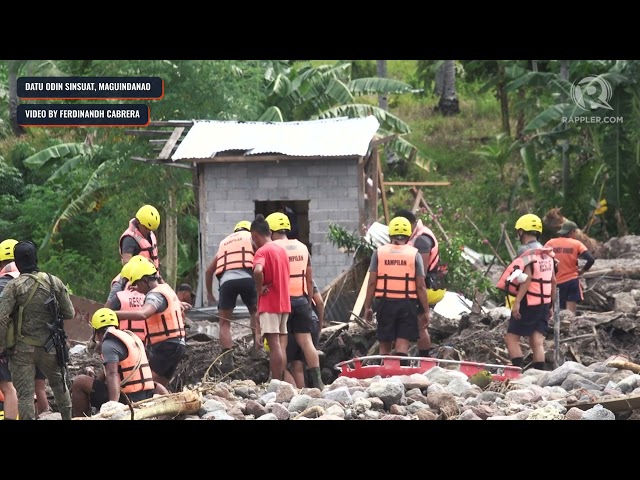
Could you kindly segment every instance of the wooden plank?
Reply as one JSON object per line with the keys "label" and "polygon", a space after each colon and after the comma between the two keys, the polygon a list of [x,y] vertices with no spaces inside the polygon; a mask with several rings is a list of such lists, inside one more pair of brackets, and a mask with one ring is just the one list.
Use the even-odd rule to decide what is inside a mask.
{"label": "wooden plank", "polygon": [[179,168],[188,169],[192,169],[196,168],[191,165],[186,164],[182,163],[178,163],[163,161],[159,161],[155,159],[149,159],[141,157],[129,157],[133,160],[142,162],[150,164],[156,164]]}
{"label": "wooden plank", "polygon": [[384,177],[383,175],[379,155],[377,159],[378,181],[380,186],[382,199],[383,208],[385,219],[386,224],[388,224],[390,220],[387,201],[386,194],[386,186],[384,181]]}
{"label": "wooden plank", "polygon": [[[447,234],[445,230],[440,223],[429,205],[426,201],[422,195],[420,202],[420,204],[427,210],[431,217],[431,218],[436,224],[443,235],[447,243],[450,245],[451,241]],[[422,194],[421,190],[414,186],[411,190],[413,194],[417,197]]]}
{"label": "wooden plank", "polygon": [[180,138],[182,134],[186,127],[176,127],[170,137],[166,143],[159,156],[159,159],[169,159],[170,156],[177,142]]}
{"label": "wooden plank", "polygon": [[382,138],[371,141],[371,147],[375,147],[388,142],[400,136],[398,135],[400,134],[396,134],[388,136]]}
{"label": "wooden plank", "polygon": [[378,172],[379,160],[379,152],[376,148],[372,153],[372,162],[370,168],[370,174],[372,181],[373,185],[370,189],[371,193],[371,198],[369,199],[370,217],[369,217],[373,222],[378,216],[378,200],[379,178]]}
{"label": "wooden plank", "polygon": [[597,405],[601,405],[605,408],[615,413],[635,410],[640,408],[640,395],[631,395],[629,396],[619,397],[611,399],[601,399],[594,402],[580,402],[563,404],[568,409],[574,407],[584,410],[587,410],[596,406]]}
{"label": "wooden plank", "polygon": [[168,136],[170,136],[171,132],[170,130],[152,130],[148,129],[134,130],[126,129],[125,134],[137,136],[156,135],[160,135],[160,134]]}
{"label": "wooden plank", "polygon": [[365,276],[358,296],[352,310],[352,315],[350,315],[350,321],[354,321],[354,314],[359,316],[362,312],[366,295],[367,286],[369,279],[370,273],[367,269],[367,272]]}
{"label": "wooden plank", "polygon": [[450,186],[452,182],[407,182],[397,181],[395,182],[385,182],[386,185],[391,186]]}
{"label": "wooden plank", "polygon": [[310,156],[297,156],[275,155],[244,155],[224,156],[216,155],[215,157],[209,158],[204,158],[188,159],[197,163],[232,163],[255,162],[275,162],[293,160],[299,160],[308,161],[320,160],[324,162],[328,160],[343,159],[356,160],[361,157],[356,155],[350,156],[337,156],[339,157],[325,156],[316,157]]}

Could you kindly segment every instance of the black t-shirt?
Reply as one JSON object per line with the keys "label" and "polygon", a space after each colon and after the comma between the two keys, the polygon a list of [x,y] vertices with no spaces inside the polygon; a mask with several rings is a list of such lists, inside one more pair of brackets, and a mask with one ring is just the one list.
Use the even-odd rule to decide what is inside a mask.
{"label": "black t-shirt", "polygon": [[414,243],[414,247],[417,248],[420,254],[429,254],[431,250],[436,244],[430,236],[426,234],[422,234],[416,238]]}
{"label": "black t-shirt", "polygon": [[129,254],[136,255],[140,254],[141,250],[139,245],[133,237],[129,236],[125,236],[122,240],[122,254]]}

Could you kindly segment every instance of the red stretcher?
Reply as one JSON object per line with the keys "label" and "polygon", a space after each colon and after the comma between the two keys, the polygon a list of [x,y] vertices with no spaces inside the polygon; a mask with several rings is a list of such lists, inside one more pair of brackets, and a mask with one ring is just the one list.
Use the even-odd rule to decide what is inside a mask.
{"label": "red stretcher", "polygon": [[[485,370],[490,372],[494,381],[502,381],[519,378],[522,372],[521,368],[515,366],[440,359],[421,357],[410,357],[386,355],[375,355],[355,358],[335,364],[335,368],[341,372],[339,376],[361,379],[371,378],[376,376],[387,377],[401,375],[422,374],[437,366],[449,370],[457,370],[470,377],[479,372]],[[401,365],[401,360],[405,361],[408,365]],[[368,362],[376,361],[372,364]]]}

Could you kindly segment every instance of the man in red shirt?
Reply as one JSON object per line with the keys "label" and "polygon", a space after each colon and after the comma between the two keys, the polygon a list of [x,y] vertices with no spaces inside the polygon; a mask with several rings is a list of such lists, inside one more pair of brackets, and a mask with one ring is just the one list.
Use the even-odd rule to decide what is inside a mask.
{"label": "man in red shirt", "polygon": [[271,230],[263,215],[258,214],[251,225],[251,235],[256,247],[253,262],[253,275],[258,295],[257,313],[261,332],[266,339],[269,346],[270,367],[272,379],[284,380],[286,363],[287,332],[287,321],[292,308],[289,295],[290,272],[288,255],[284,249],[271,240]]}
{"label": "man in red shirt", "polygon": [[[544,246],[552,248],[558,261],[557,282],[559,293],[559,304],[560,309],[566,309],[575,314],[577,307],[577,303],[582,301],[584,297],[580,283],[579,276],[590,269],[595,261],[594,257],[589,253],[587,247],[580,241],[576,239],[576,232],[577,226],[574,222],[566,220],[558,232],[559,237],[549,240]],[[578,262],[578,258],[584,259],[587,263],[579,270]]]}

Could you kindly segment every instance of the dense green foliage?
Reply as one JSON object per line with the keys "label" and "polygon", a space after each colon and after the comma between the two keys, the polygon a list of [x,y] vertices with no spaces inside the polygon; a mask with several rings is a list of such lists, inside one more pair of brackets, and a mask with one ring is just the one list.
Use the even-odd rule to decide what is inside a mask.
{"label": "dense green foliage", "polygon": [[[588,232],[598,239],[640,232],[640,91],[637,83],[640,61],[462,61],[456,62],[456,90],[460,105],[459,115],[443,117],[434,109],[439,99],[433,92],[440,61],[388,61],[388,81],[375,80],[377,61],[315,61],[311,62],[183,60],[71,60],[62,61],[0,61],[0,238],[32,239],[39,247],[41,265],[63,278],[77,294],[101,301],[107,296],[109,281],[119,272],[118,238],[139,206],[147,202],[157,206],[163,216],[172,215],[178,219],[178,281],[196,282],[198,226],[191,171],[131,161],[133,156],[155,157],[147,140],[125,134],[122,129],[57,129],[29,128],[20,136],[11,128],[9,80],[13,71],[18,75],[159,76],[165,80],[165,98],[150,103],[152,120],[216,119],[254,121],[259,119],[288,120],[373,114],[383,121],[381,133],[401,133],[392,150],[402,161],[389,164],[382,158],[386,181],[451,181],[451,186],[423,188],[427,202],[452,241],[441,242],[452,288],[467,294],[486,285],[486,279],[472,275],[456,254],[463,245],[483,253],[492,253],[488,244],[494,245],[504,259],[508,256],[504,246],[498,244],[503,223],[511,236],[515,220],[523,213],[534,212],[542,217],[549,208],[562,207],[562,213],[584,227],[591,218],[598,201],[606,198],[609,208]],[[570,93],[572,83],[590,75],[600,75],[612,85],[611,111],[601,109],[583,114],[600,117],[613,114],[624,119],[622,123],[562,123],[561,117],[579,114]],[[391,211],[412,206],[414,198],[406,187],[395,187],[387,192]],[[389,102],[389,113],[378,110],[377,93],[385,93]],[[428,212],[422,212],[424,220],[438,233]],[[175,207],[170,211],[169,192],[175,195]]]}

